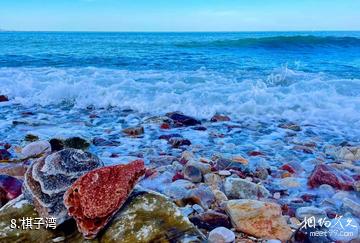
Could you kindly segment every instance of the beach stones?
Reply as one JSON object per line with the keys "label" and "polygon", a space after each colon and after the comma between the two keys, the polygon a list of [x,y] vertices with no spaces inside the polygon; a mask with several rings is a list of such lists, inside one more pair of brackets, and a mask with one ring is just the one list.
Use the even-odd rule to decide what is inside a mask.
{"label": "beach stones", "polygon": [[219,114],[217,114],[213,116],[210,121],[213,122],[221,122],[230,121],[230,118],[228,116]]}
{"label": "beach stones", "polygon": [[345,146],[340,148],[336,151],[336,157],[339,159],[345,160],[356,161],[360,160],[360,146],[358,147]]}
{"label": "beach stones", "polygon": [[139,136],[143,134],[144,134],[144,127],[142,126],[135,126],[137,127],[132,127],[126,128],[122,130],[123,133],[129,136],[135,136],[133,137]]}
{"label": "beach stones", "polygon": [[90,143],[86,140],[84,138],[78,137],[71,137],[64,140],[64,147],[68,148],[72,148],[82,150],[87,150],[90,145]]}
{"label": "beach stones", "polygon": [[168,142],[173,148],[178,148],[182,146],[187,146],[191,145],[191,141],[187,139],[179,137],[173,137],[169,139]]}
{"label": "beach stones", "polygon": [[0,149],[0,160],[9,160],[11,158],[11,154],[6,150],[8,149]]}
{"label": "beach stones", "polygon": [[41,217],[55,217],[57,224],[61,224],[64,221],[69,218],[63,202],[63,196],[65,192],[76,179],[85,173],[99,167],[104,165],[97,157],[90,153],[74,149],[65,149],[58,152],[56,152],[46,157],[43,157],[32,164],[25,174],[25,180],[23,186],[23,192],[26,198],[34,203],[36,209]]}
{"label": "beach stones", "polygon": [[328,165],[324,164],[319,164],[321,165],[317,165],[312,173],[309,178],[308,183],[310,187],[317,187],[323,184],[327,184],[332,186],[335,188],[343,190],[352,190],[354,181],[351,177],[336,169]]}
{"label": "beach stones", "polygon": [[21,150],[21,154],[22,158],[37,157],[48,154],[51,152],[51,146],[49,142],[47,141],[36,141],[27,145]]}
{"label": "beach stones", "polygon": [[327,215],[325,211],[319,208],[317,208],[313,206],[308,206],[310,207],[301,207],[296,209],[296,218],[302,221],[306,218],[315,217],[315,221],[318,222],[319,219],[322,219],[327,217]]}
{"label": "beach stones", "polygon": [[231,228],[231,225],[229,217],[225,214],[217,212],[212,210],[208,210],[208,211],[195,215],[189,218],[190,221],[198,227],[201,228],[208,230],[212,230],[218,227],[222,226],[227,228]]}
{"label": "beach stones", "polygon": [[208,239],[209,243],[231,243],[235,241],[235,233],[230,230],[224,227],[220,227],[213,229],[209,234]]}
{"label": "beach stones", "polygon": [[173,123],[178,127],[187,126],[194,126],[200,124],[201,124],[201,122],[192,117],[188,116],[182,114],[177,112],[172,112],[174,113],[169,113],[165,115],[172,119]]}
{"label": "beach stones", "polygon": [[8,97],[4,95],[0,95],[0,102],[5,102],[9,101]]}
{"label": "beach stones", "polygon": [[197,204],[201,205],[204,209],[208,209],[209,208],[211,204],[215,202],[215,197],[210,187],[205,184],[200,184],[199,186],[189,190],[186,196],[183,200],[184,203]]}
{"label": "beach stones", "polygon": [[279,127],[285,129],[287,129],[298,132],[302,130],[300,126],[294,123],[290,122],[286,123],[283,123],[279,124],[278,128]]}
{"label": "beach stones", "polygon": [[25,141],[30,142],[38,141],[39,139],[39,137],[35,135],[31,134],[27,134],[24,139]]}
{"label": "beach stones", "polygon": [[51,146],[51,151],[54,152],[59,151],[63,149],[64,149],[64,141],[60,139],[54,138],[49,141],[49,142]]}
{"label": "beach stones", "polygon": [[101,236],[101,242],[120,242],[124,243],[145,242],[206,242],[204,237],[195,226],[190,223],[187,218],[182,215],[178,207],[172,202],[160,194],[149,192],[138,192],[134,191],[122,209],[114,216],[109,226]]}
{"label": "beach stones", "polygon": [[236,178],[232,178],[230,177],[225,180],[224,186],[224,190],[227,197],[231,199],[251,199],[266,198],[270,196],[271,195],[270,193],[264,186],[256,184],[245,179]]}
{"label": "beach stones", "polygon": [[0,174],[0,207],[10,200],[11,200],[17,197],[21,194],[22,181],[19,180],[14,177],[8,175]]}
{"label": "beach stones", "polygon": [[290,239],[292,232],[290,228],[287,224],[285,219],[282,215],[281,209],[279,205],[274,203],[258,201],[259,200],[240,199],[238,200],[231,200],[227,202],[225,208],[227,213],[230,217],[233,225],[237,230],[256,237],[266,239],[278,239],[285,242]]}
{"label": "beach stones", "polygon": [[18,163],[19,164],[7,163],[1,163],[0,166],[0,174],[4,174],[10,176],[12,176],[18,179],[23,179],[24,175],[25,174],[28,167],[26,164]]}
{"label": "beach stones", "polygon": [[196,182],[201,182],[202,178],[202,175],[201,170],[194,166],[190,165],[189,165],[185,167],[184,172],[184,178],[193,182],[198,183]]}
{"label": "beach stones", "polygon": [[120,208],[126,200],[141,176],[145,174],[144,162],[140,160],[137,160],[125,165],[108,166],[93,170],[82,176],[67,190],[64,196],[64,202],[70,216],[75,218],[78,228],[85,238],[91,239],[95,237],[98,233],[109,221],[112,217]]}

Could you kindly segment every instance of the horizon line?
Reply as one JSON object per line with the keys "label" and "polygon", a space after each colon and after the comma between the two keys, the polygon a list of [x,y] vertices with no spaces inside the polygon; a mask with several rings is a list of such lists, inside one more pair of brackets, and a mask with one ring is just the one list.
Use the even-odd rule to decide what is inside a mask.
{"label": "horizon line", "polygon": [[77,32],[110,33],[215,33],[213,32],[220,33],[253,32],[360,32],[360,29],[337,30],[336,29],[326,30],[310,30],[306,29],[292,30],[152,30],[97,30],[15,30],[1,29],[0,27],[0,32]]}

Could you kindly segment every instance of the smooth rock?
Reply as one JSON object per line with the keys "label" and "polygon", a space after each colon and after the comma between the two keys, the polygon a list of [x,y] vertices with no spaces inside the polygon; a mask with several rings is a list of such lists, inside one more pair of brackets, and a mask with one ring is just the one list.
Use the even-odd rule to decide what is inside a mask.
{"label": "smooth rock", "polygon": [[223,184],[222,180],[220,176],[214,173],[209,173],[204,175],[204,182],[208,185],[214,190],[218,190],[222,188]]}
{"label": "smooth rock", "polygon": [[196,167],[191,165],[187,165],[184,170],[183,175],[184,173],[184,178],[190,181],[197,183],[197,182],[201,182],[202,178],[202,175],[201,170]]}
{"label": "smooth rock", "polygon": [[0,95],[0,102],[5,102],[9,101],[8,97],[4,95]]}
{"label": "smooth rock", "polygon": [[217,114],[213,116],[210,121],[213,122],[221,122],[230,121],[230,118],[228,116],[219,114]]}
{"label": "smooth rock", "polygon": [[294,123],[288,122],[290,123],[285,123],[279,124],[279,126],[280,128],[292,130],[297,132],[301,131],[301,127],[298,125]]}
{"label": "smooth rock", "polygon": [[336,152],[336,156],[338,159],[347,160],[356,161],[360,160],[360,147],[356,147],[346,146],[347,147],[342,147],[337,150]]}
{"label": "smooth rock", "polygon": [[25,178],[23,186],[23,191],[25,198],[34,203],[36,209],[41,217],[52,217],[56,218],[57,223],[60,224],[69,218],[63,202],[63,196],[65,192],[76,179],[90,170],[103,166],[103,163],[95,156],[90,153],[74,149],[65,149],[37,160],[31,165],[25,174]]}
{"label": "smooth rock", "polygon": [[11,157],[10,151],[9,153],[7,149],[0,149],[0,160],[9,160]]}
{"label": "smooth rock", "polygon": [[243,171],[245,170],[245,165],[239,162],[228,159],[222,158],[217,158],[215,162],[215,168],[218,170],[227,170],[231,169]]}
{"label": "smooth rock", "polygon": [[180,179],[173,182],[168,186],[165,187],[163,191],[164,194],[171,198],[175,200],[180,200],[186,197],[191,189],[195,187],[194,183],[191,182],[187,180],[181,179]]}
{"label": "smooth rock", "polygon": [[231,174],[231,172],[227,170],[222,170],[218,171],[218,174],[221,176],[230,176]]}
{"label": "smooth rock", "polygon": [[263,186],[261,185],[256,184],[245,179],[236,178],[232,178],[230,177],[225,180],[224,186],[224,190],[226,195],[229,199],[251,199],[266,198],[271,196],[270,192]]}
{"label": "smooth rock", "polygon": [[352,190],[354,181],[350,176],[348,176],[342,172],[328,165],[324,164],[319,164],[321,165],[317,165],[311,175],[310,175],[308,183],[310,187],[318,187],[319,185],[326,184],[330,185],[338,189],[345,190]]}
{"label": "smooth rock", "polygon": [[24,139],[25,141],[32,142],[39,140],[39,137],[35,135],[31,134],[27,134]]}
{"label": "smooth rock", "polygon": [[187,166],[193,166],[201,170],[202,174],[205,176],[206,174],[211,172],[211,165],[207,163],[200,162],[193,160],[191,160],[186,163]]}
{"label": "smooth rock", "polygon": [[188,116],[182,114],[177,112],[172,112],[174,113],[169,113],[165,115],[172,119],[175,125],[175,126],[179,127],[184,126],[194,126],[200,124],[201,124],[201,122],[192,117]]}
{"label": "smooth rock", "polygon": [[290,228],[287,224],[285,219],[282,215],[281,207],[277,204],[268,202],[264,202],[256,200],[241,199],[239,200],[231,200],[226,203],[226,212],[230,217],[233,225],[237,230],[259,238],[268,239],[278,239],[282,241],[286,241],[290,239],[292,232]]}
{"label": "smooth rock", "polygon": [[51,151],[51,146],[49,142],[47,141],[35,141],[37,142],[33,142],[27,145],[21,150],[21,154],[22,158],[37,157],[42,155],[46,155],[50,153]]}
{"label": "smooth rock", "polygon": [[296,218],[302,221],[306,218],[309,219],[309,218],[314,216],[316,220],[316,222],[320,219],[326,218],[327,216],[327,215],[325,211],[319,208],[317,208],[313,206],[308,206],[310,207],[301,207],[296,209]]}
{"label": "smooth rock", "polygon": [[219,205],[223,203],[223,202],[228,200],[227,196],[221,191],[219,190],[213,189],[213,194],[214,192],[215,199],[218,204]]}
{"label": "smooth rock", "polygon": [[235,234],[230,230],[224,227],[220,227],[213,229],[209,234],[209,235],[208,239],[209,243],[230,243],[235,241]]}
{"label": "smooth rock", "polygon": [[21,194],[22,181],[19,180],[14,177],[8,175],[0,174],[0,207],[9,201],[17,197]]}
{"label": "smooth rock", "polygon": [[63,149],[64,149],[64,141],[60,139],[54,138],[49,141],[49,142],[51,146],[51,151],[54,152],[59,151]]}
{"label": "smooth rock", "polygon": [[132,127],[126,128],[122,130],[123,133],[129,136],[135,136],[133,137],[139,136],[143,134],[144,134],[144,127],[142,126],[135,126],[137,127]]}
{"label": "smooth rock", "polygon": [[105,227],[112,217],[120,208],[126,200],[141,176],[145,174],[144,162],[140,160],[136,160],[126,165],[118,165],[99,168],[91,171],[78,178],[72,186],[68,189],[64,195],[64,203],[68,211],[69,215],[75,218],[79,231],[83,234],[85,238],[90,239],[95,238],[99,231]]}
{"label": "smooth rock", "polygon": [[99,137],[97,137],[93,139],[92,142],[95,146],[119,146],[120,144],[120,142],[118,142],[107,140],[103,138]]}
{"label": "smooth rock", "polygon": [[15,164],[11,163],[3,163],[1,164],[0,165],[0,174],[4,174],[7,175],[12,176],[18,179],[23,179],[24,175],[28,168],[29,167],[25,164],[19,163]]}
{"label": "smooth rock", "polygon": [[209,208],[211,204],[215,202],[215,197],[210,187],[205,184],[200,184],[199,186],[188,191],[186,197],[182,200],[186,203],[194,204],[198,204],[202,206],[204,209],[208,209]]}
{"label": "smooth rock", "polygon": [[191,141],[187,139],[177,137],[173,137],[169,139],[168,143],[174,148],[178,148],[182,146],[187,146],[191,145]]}
{"label": "smooth rock", "polygon": [[64,140],[64,146],[67,148],[72,148],[86,151],[90,145],[90,144],[86,139],[79,137],[72,137]]}
{"label": "smooth rock", "polygon": [[192,223],[198,227],[204,229],[208,230],[212,230],[218,227],[222,226],[227,228],[231,228],[231,225],[229,217],[225,214],[217,212],[212,210],[208,210],[207,212],[204,212],[193,216],[189,218]]}
{"label": "smooth rock", "polygon": [[269,173],[267,169],[262,167],[258,168],[257,168],[254,174],[254,176],[262,180],[266,180],[269,175]]}
{"label": "smooth rock", "polygon": [[187,218],[183,216],[178,208],[174,204],[165,197],[159,194],[144,192],[134,192],[122,209],[117,213],[104,233],[101,237],[101,242],[119,242],[123,243],[148,242],[204,242],[205,240],[204,236],[191,224]]}
{"label": "smooth rock", "polygon": [[280,182],[279,183],[282,187],[287,188],[297,188],[301,186],[300,182],[299,182],[298,178],[294,177],[287,177],[280,179]]}

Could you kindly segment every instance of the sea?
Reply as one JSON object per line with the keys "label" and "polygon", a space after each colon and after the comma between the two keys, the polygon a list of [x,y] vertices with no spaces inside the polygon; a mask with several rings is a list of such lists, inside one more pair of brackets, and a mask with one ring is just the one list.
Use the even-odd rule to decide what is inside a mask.
{"label": "sea", "polygon": [[[226,32],[164,33],[74,32],[0,32],[0,94],[7,95],[11,102],[0,103],[0,128],[2,140],[15,142],[21,140],[25,134],[30,132],[46,138],[56,136],[79,134],[89,137],[100,135],[109,130],[108,135],[125,127],[138,124],[152,116],[162,116],[168,112],[179,111],[187,115],[207,121],[216,113],[228,115],[234,122],[246,121],[250,124],[273,124],[285,121],[312,127],[314,132],[325,141],[359,143],[360,135],[360,32]],[[99,121],[88,120],[90,112],[102,114]],[[118,115],[131,110],[131,114]],[[198,140],[199,136],[189,135]],[[146,140],[149,146],[152,140]]]}

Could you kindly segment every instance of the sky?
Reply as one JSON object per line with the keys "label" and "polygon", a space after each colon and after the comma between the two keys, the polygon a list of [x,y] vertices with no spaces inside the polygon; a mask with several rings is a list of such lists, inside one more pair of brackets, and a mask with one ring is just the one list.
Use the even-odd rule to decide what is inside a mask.
{"label": "sky", "polygon": [[39,0],[0,0],[0,29],[6,30],[41,31],[287,31],[308,30],[312,31],[321,30],[360,30],[360,0],[40,0]]}

